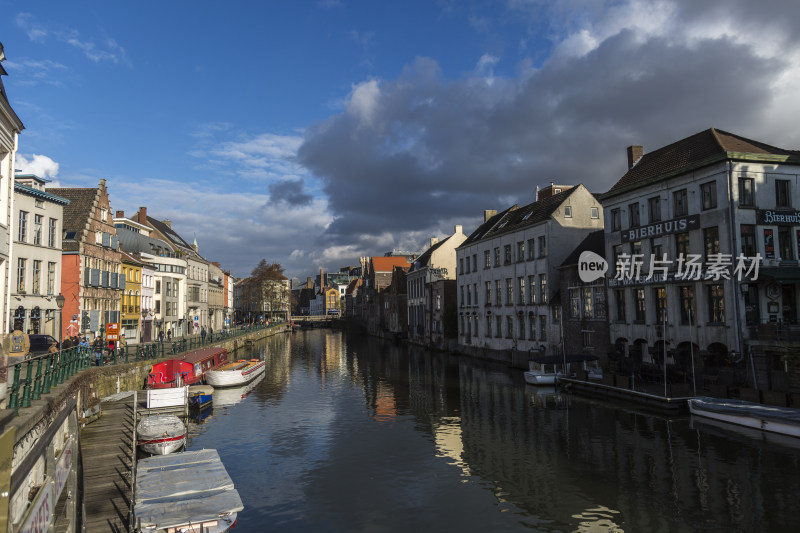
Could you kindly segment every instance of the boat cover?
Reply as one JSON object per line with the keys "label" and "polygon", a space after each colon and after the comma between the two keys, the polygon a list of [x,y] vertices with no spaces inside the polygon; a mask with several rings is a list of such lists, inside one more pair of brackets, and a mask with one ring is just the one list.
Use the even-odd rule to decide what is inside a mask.
{"label": "boat cover", "polygon": [[216,519],[221,514],[241,511],[244,507],[240,497],[216,450],[209,449],[147,458],[138,461],[135,488],[134,521],[137,525],[161,528],[175,527],[191,523]]}
{"label": "boat cover", "polygon": [[143,418],[137,426],[137,433],[140,440],[149,440],[158,439],[162,437],[174,437],[186,434],[186,427],[183,422],[175,415],[165,415],[152,415]]}
{"label": "boat cover", "polygon": [[772,406],[734,399],[721,399],[709,397],[699,397],[688,400],[695,409],[740,416],[744,416],[784,423],[800,424],[800,410],[792,408],[784,407]]}

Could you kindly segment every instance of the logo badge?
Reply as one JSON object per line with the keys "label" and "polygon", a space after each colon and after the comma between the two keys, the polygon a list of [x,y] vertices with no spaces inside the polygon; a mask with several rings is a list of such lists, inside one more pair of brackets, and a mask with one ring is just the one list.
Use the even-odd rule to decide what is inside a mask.
{"label": "logo badge", "polygon": [[603,277],[608,270],[608,263],[602,256],[590,251],[585,251],[580,254],[578,265],[578,271],[580,279],[586,283],[592,282]]}

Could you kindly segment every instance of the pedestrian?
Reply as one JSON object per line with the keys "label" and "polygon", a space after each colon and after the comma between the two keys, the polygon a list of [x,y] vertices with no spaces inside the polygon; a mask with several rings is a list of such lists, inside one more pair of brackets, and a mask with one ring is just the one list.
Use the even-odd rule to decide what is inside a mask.
{"label": "pedestrian", "polygon": [[167,329],[167,341],[169,342],[171,340],[172,336],[172,333],[170,328],[168,331]]}
{"label": "pedestrian", "polygon": [[120,354],[121,355],[123,355],[126,349],[127,343],[126,338],[124,334],[122,334],[119,341],[118,346]]}
{"label": "pedestrian", "polygon": [[101,366],[102,357],[103,349],[103,342],[102,337],[98,335],[95,339],[92,345],[92,349],[94,354],[95,360],[95,366]]}
{"label": "pedestrian", "polygon": [[160,330],[158,336],[159,342],[163,343],[164,339],[164,334],[163,330]]}
{"label": "pedestrian", "polygon": [[200,332],[201,339],[201,343],[203,343],[205,342],[205,338],[207,334],[205,327],[203,326],[201,329],[201,334]]}

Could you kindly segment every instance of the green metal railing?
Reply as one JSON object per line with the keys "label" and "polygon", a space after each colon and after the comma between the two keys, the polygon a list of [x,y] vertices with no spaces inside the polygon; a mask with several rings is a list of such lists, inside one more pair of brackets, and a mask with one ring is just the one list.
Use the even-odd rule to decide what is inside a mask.
{"label": "green metal railing", "polygon": [[284,327],[285,323],[271,326],[256,325],[237,328],[214,333],[203,338],[198,335],[189,336],[142,344],[128,345],[112,351],[106,349],[98,359],[91,347],[79,346],[64,349],[59,352],[44,354],[17,361],[11,358],[8,365],[9,375],[13,366],[13,377],[8,387],[8,402],[7,409],[19,414],[19,408],[31,407],[31,401],[40,399],[42,395],[49,394],[50,389],[59,385],[79,372],[95,366],[109,366],[171,357],[225,340],[241,336],[254,331],[277,327]]}

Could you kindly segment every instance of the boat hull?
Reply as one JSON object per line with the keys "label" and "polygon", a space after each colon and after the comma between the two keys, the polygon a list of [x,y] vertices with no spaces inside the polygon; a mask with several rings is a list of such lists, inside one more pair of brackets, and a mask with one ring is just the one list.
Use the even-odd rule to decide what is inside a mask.
{"label": "boat hull", "polygon": [[206,372],[205,377],[206,383],[215,387],[237,387],[245,385],[254,380],[265,371],[266,361],[260,361],[252,365],[248,365],[242,368],[227,370],[213,370]]}
{"label": "boat hull", "polygon": [[142,451],[152,455],[166,455],[178,450],[186,444],[186,425],[175,415],[155,415],[143,418],[137,426],[137,444]]}
{"label": "boat hull", "polygon": [[533,385],[541,386],[543,385],[547,386],[547,385],[551,386],[557,384],[558,379],[556,374],[541,374],[529,371],[525,371],[524,374],[526,383]]}
{"label": "boat hull", "polygon": [[720,400],[709,398],[695,398],[688,401],[690,412],[694,415],[761,430],[800,438],[800,410],[769,406],[747,402],[731,400]]}

